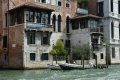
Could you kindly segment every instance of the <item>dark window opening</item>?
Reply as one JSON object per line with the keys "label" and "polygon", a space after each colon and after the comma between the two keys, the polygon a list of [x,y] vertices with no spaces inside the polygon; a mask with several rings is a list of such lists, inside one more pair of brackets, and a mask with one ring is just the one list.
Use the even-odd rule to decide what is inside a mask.
{"label": "dark window opening", "polygon": [[88,28],[88,22],[84,20],[82,21],[80,21],[80,27],[81,29]]}
{"label": "dark window opening", "polygon": [[98,16],[99,16],[103,17],[104,15],[104,2],[99,2],[98,5]]}
{"label": "dark window opening", "polygon": [[95,38],[93,40],[92,38],[92,43],[97,44],[98,44],[98,40],[99,39]]}
{"label": "dark window opening", "polygon": [[104,32],[103,26],[100,26],[100,32]]}
{"label": "dark window opening", "polygon": [[42,61],[47,60],[48,60],[48,53],[42,53],[41,58]]}
{"label": "dark window opening", "polygon": [[26,21],[29,22],[34,22],[34,15],[35,17],[34,13],[35,15],[34,11],[30,10],[29,10],[27,11],[26,12]]}
{"label": "dark window opening", "polygon": [[49,16],[47,12],[42,12],[41,15],[41,23],[46,24],[50,23],[49,22]]}
{"label": "dark window opening", "polygon": [[79,28],[79,22],[78,21],[74,21],[73,19],[72,24],[72,30],[80,29]]}
{"label": "dark window opening", "polygon": [[3,48],[7,48],[7,36],[4,36],[3,39]]}
{"label": "dark window opening", "polygon": [[105,58],[104,57],[102,52],[100,55],[101,59]]}
{"label": "dark window opening", "polygon": [[65,45],[66,48],[70,48],[71,46],[71,41],[70,40],[66,40]]}
{"label": "dark window opening", "polygon": [[56,29],[56,17],[54,13],[52,22],[54,30],[55,32]]}
{"label": "dark window opening", "polygon": [[61,6],[61,1],[58,1],[58,6]]}
{"label": "dark window opening", "polygon": [[42,3],[46,3],[46,0],[41,0]]}
{"label": "dark window opening", "polygon": [[66,7],[69,8],[70,6],[70,0],[66,0]]}
{"label": "dark window opening", "polygon": [[38,11],[30,10],[30,9],[24,12],[26,12],[26,22],[33,22],[45,24],[50,24],[50,13],[49,13],[46,11],[41,12],[43,11]]}
{"label": "dark window opening", "polygon": [[115,48],[112,48],[112,58],[115,58]]}
{"label": "dark window opening", "polygon": [[96,54],[94,52],[93,54],[93,59],[95,59],[96,58]]}
{"label": "dark window opening", "polygon": [[42,32],[41,35],[41,45],[49,45],[50,43],[50,37],[51,33],[47,32]]}
{"label": "dark window opening", "polygon": [[119,25],[119,40],[120,38],[120,23]]}
{"label": "dark window opening", "polygon": [[29,22],[34,22],[34,13],[35,12],[31,11],[29,13],[29,19],[30,17]]}
{"label": "dark window opening", "polygon": [[36,56],[35,53],[30,53],[30,59],[31,61],[35,61]]}
{"label": "dark window opening", "polygon": [[41,23],[41,12],[36,12],[36,21],[37,23]]}
{"label": "dark window opening", "polygon": [[10,13],[10,25],[12,26],[13,25],[20,24],[24,22],[24,13],[22,9],[21,9],[14,11]]}
{"label": "dark window opening", "polygon": [[111,22],[111,38],[114,38],[114,24],[115,23]]}
{"label": "dark window opening", "polygon": [[58,15],[58,32],[61,32],[61,17],[62,16]]}
{"label": "dark window opening", "polygon": [[120,15],[120,1],[118,1],[118,12]]}
{"label": "dark window opening", "polygon": [[35,44],[35,32],[27,32],[27,43],[30,44]]}
{"label": "dark window opening", "polygon": [[111,0],[111,12],[113,12],[113,0]]}
{"label": "dark window opening", "polygon": [[5,15],[6,27],[8,27],[8,14],[6,12]]}
{"label": "dark window opening", "polygon": [[66,22],[66,32],[69,33],[70,32],[69,29],[70,19],[67,15]]}
{"label": "dark window opening", "polygon": [[68,7],[70,7],[68,2],[67,4],[66,2],[66,7],[70,8]]}

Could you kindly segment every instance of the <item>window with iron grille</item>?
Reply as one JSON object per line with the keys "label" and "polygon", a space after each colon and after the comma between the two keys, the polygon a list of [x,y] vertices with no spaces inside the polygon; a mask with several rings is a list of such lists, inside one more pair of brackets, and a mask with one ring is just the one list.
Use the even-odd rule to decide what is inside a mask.
{"label": "window with iron grille", "polygon": [[27,32],[27,44],[35,44],[35,32],[33,31],[31,32]]}
{"label": "window with iron grille", "polygon": [[30,59],[31,61],[35,61],[36,56],[35,53],[30,53]]}

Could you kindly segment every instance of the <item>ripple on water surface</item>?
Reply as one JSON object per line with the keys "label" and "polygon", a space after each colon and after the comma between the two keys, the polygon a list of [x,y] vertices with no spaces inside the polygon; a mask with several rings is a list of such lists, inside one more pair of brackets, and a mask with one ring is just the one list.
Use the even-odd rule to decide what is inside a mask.
{"label": "ripple on water surface", "polygon": [[111,66],[107,69],[95,69],[81,70],[77,70],[65,71],[61,71],[63,70],[58,71],[52,70],[54,71],[48,70],[28,70],[24,71],[20,70],[1,70],[0,73],[0,80],[120,80],[120,65],[113,65],[115,66]]}

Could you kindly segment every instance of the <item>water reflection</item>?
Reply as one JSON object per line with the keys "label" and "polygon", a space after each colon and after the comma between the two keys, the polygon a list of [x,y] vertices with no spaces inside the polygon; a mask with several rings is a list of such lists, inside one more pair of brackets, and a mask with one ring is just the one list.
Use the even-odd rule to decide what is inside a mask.
{"label": "water reflection", "polygon": [[1,70],[0,73],[0,80],[120,80],[120,65],[113,65],[115,66],[111,66],[107,69],[96,69],[82,70],[78,70],[64,71],[60,70],[62,71],[57,71],[53,70],[55,71],[47,70],[28,70],[24,71],[20,70]]}

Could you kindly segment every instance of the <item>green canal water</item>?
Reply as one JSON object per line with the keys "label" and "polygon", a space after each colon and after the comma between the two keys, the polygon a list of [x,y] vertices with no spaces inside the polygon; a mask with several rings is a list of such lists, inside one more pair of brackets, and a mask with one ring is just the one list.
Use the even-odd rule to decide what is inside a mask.
{"label": "green canal water", "polygon": [[0,70],[0,80],[120,80],[120,65],[112,65],[114,66],[109,66],[109,68],[105,69],[97,69],[81,70],[77,70],[65,71],[59,70],[61,71],[49,70],[24,70],[26,71],[18,70]]}

